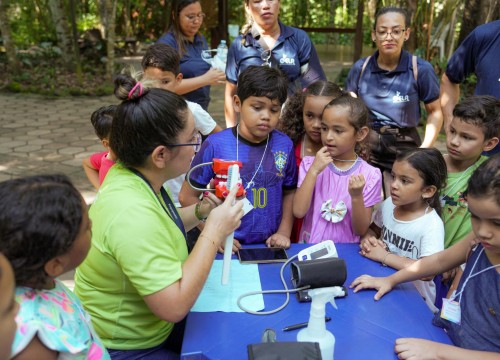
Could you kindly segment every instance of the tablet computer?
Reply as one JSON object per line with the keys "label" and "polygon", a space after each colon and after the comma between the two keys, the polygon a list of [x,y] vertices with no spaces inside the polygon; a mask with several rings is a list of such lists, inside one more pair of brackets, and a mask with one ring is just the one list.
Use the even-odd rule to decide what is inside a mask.
{"label": "tablet computer", "polygon": [[285,249],[281,248],[269,248],[252,248],[240,249],[238,252],[238,256],[241,263],[267,263],[282,262],[286,262],[288,258]]}

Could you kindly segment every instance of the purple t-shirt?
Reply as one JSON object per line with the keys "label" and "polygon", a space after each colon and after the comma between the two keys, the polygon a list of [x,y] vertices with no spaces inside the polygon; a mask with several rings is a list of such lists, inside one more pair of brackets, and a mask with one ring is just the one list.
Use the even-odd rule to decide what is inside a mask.
{"label": "purple t-shirt", "polygon": [[[351,175],[363,174],[366,183],[363,192],[365,207],[369,207],[373,206],[381,201],[382,178],[380,170],[370,165],[366,162],[359,158],[354,166],[349,171],[341,172],[335,169],[331,164],[318,175],[312,197],[310,208],[305,216],[299,238],[299,243],[317,243],[327,240],[332,240],[336,243],[359,243],[359,236],[355,235],[352,228],[352,214],[351,197],[348,191],[349,179]],[[340,202],[343,201],[347,209],[343,219],[338,222],[327,221],[322,216],[322,206],[327,200],[331,200],[331,207],[339,209],[341,208]],[[307,156],[303,158],[299,171],[298,188],[303,183],[306,174],[315,159],[311,156]]]}

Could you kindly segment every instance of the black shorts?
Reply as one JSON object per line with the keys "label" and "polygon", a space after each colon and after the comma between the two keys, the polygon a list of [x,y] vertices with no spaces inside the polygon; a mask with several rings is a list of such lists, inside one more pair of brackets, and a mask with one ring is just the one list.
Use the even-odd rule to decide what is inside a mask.
{"label": "black shorts", "polygon": [[383,127],[376,130],[370,130],[369,138],[370,156],[370,162],[373,166],[378,167],[382,171],[386,170],[390,172],[392,170],[392,166],[396,158],[397,151],[407,148],[415,148],[421,146],[421,140],[416,128],[405,128]]}

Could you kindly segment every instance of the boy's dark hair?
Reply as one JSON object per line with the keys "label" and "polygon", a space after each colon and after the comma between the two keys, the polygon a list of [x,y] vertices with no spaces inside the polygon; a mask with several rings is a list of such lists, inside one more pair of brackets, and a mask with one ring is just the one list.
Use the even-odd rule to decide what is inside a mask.
{"label": "boy's dark hair", "polygon": [[91,116],[91,122],[96,134],[100,140],[102,140],[109,137],[114,114],[115,114],[117,107],[116,105],[105,106],[101,107],[93,112]]}
{"label": "boy's dark hair", "polygon": [[500,127],[500,99],[498,99],[493,96],[485,95],[473,96],[463,99],[460,103],[456,105],[453,111],[453,116],[458,118],[462,121],[482,128],[484,135],[486,141],[494,137],[499,137]]}
{"label": "boy's dark hair", "polygon": [[410,18],[407,10],[403,8],[392,6],[387,6],[389,7],[384,7],[379,9],[377,12],[375,16],[374,29],[376,29],[378,18],[383,15],[389,13],[398,13],[404,16],[405,22],[405,28],[411,27],[410,26]]}
{"label": "boy's dark hair", "polygon": [[446,186],[447,174],[447,168],[445,160],[440,151],[434,148],[412,148],[399,151],[396,156],[396,161],[406,161],[417,171],[424,182],[424,186],[436,186],[436,191],[434,196],[428,199],[428,203],[440,216],[442,209],[440,199],[440,191]]}
{"label": "boy's dark hair", "polygon": [[479,166],[470,177],[468,185],[467,194],[482,198],[493,196],[499,206],[500,204],[500,154],[495,154]]}
{"label": "boy's dark hair", "polygon": [[252,96],[257,97],[266,97],[272,100],[278,100],[281,105],[287,100],[288,82],[286,76],[278,69],[265,66],[256,66],[252,65],[247,68],[239,75],[237,85],[237,94],[242,104],[248,98]]}
{"label": "boy's dark hair", "polygon": [[158,44],[151,45],[147,50],[141,62],[142,68],[144,72],[148,67],[152,67],[157,68],[164,71],[172,72],[176,77],[180,72],[180,58],[178,53],[175,49],[168,45],[160,43],[156,43]]}
{"label": "boy's dark hair", "polygon": [[310,85],[305,89],[298,90],[295,94],[288,98],[281,114],[280,121],[278,124],[277,129],[283,132],[291,138],[295,144],[305,132],[303,116],[303,111],[305,100],[308,96],[324,96],[336,98],[342,95],[342,89],[336,84],[329,81],[319,80]]}
{"label": "boy's dark hair", "polygon": [[17,285],[39,288],[47,281],[48,276],[43,268],[49,260],[68,252],[73,244],[79,232],[83,217],[83,200],[77,189],[73,186],[69,178],[64,175],[40,175],[10,180],[0,183],[0,237],[0,250],[9,260],[13,268]]}
{"label": "boy's dark hair", "polygon": [[155,88],[148,89],[146,83],[141,83],[127,74],[119,74],[115,80],[115,95],[123,102],[118,106],[112,126],[110,141],[110,146],[113,152],[124,166],[131,168],[142,166],[147,158],[157,146],[175,144],[179,134],[186,126],[187,103],[181,96],[166,90]]}

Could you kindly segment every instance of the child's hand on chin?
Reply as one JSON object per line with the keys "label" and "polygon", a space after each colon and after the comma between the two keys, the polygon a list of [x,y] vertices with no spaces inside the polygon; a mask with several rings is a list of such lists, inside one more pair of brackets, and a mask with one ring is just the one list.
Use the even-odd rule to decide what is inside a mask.
{"label": "child's hand on chin", "polygon": [[324,146],[317,152],[314,160],[309,171],[314,171],[315,175],[319,175],[328,165],[330,162],[331,164],[333,160],[326,146]]}

